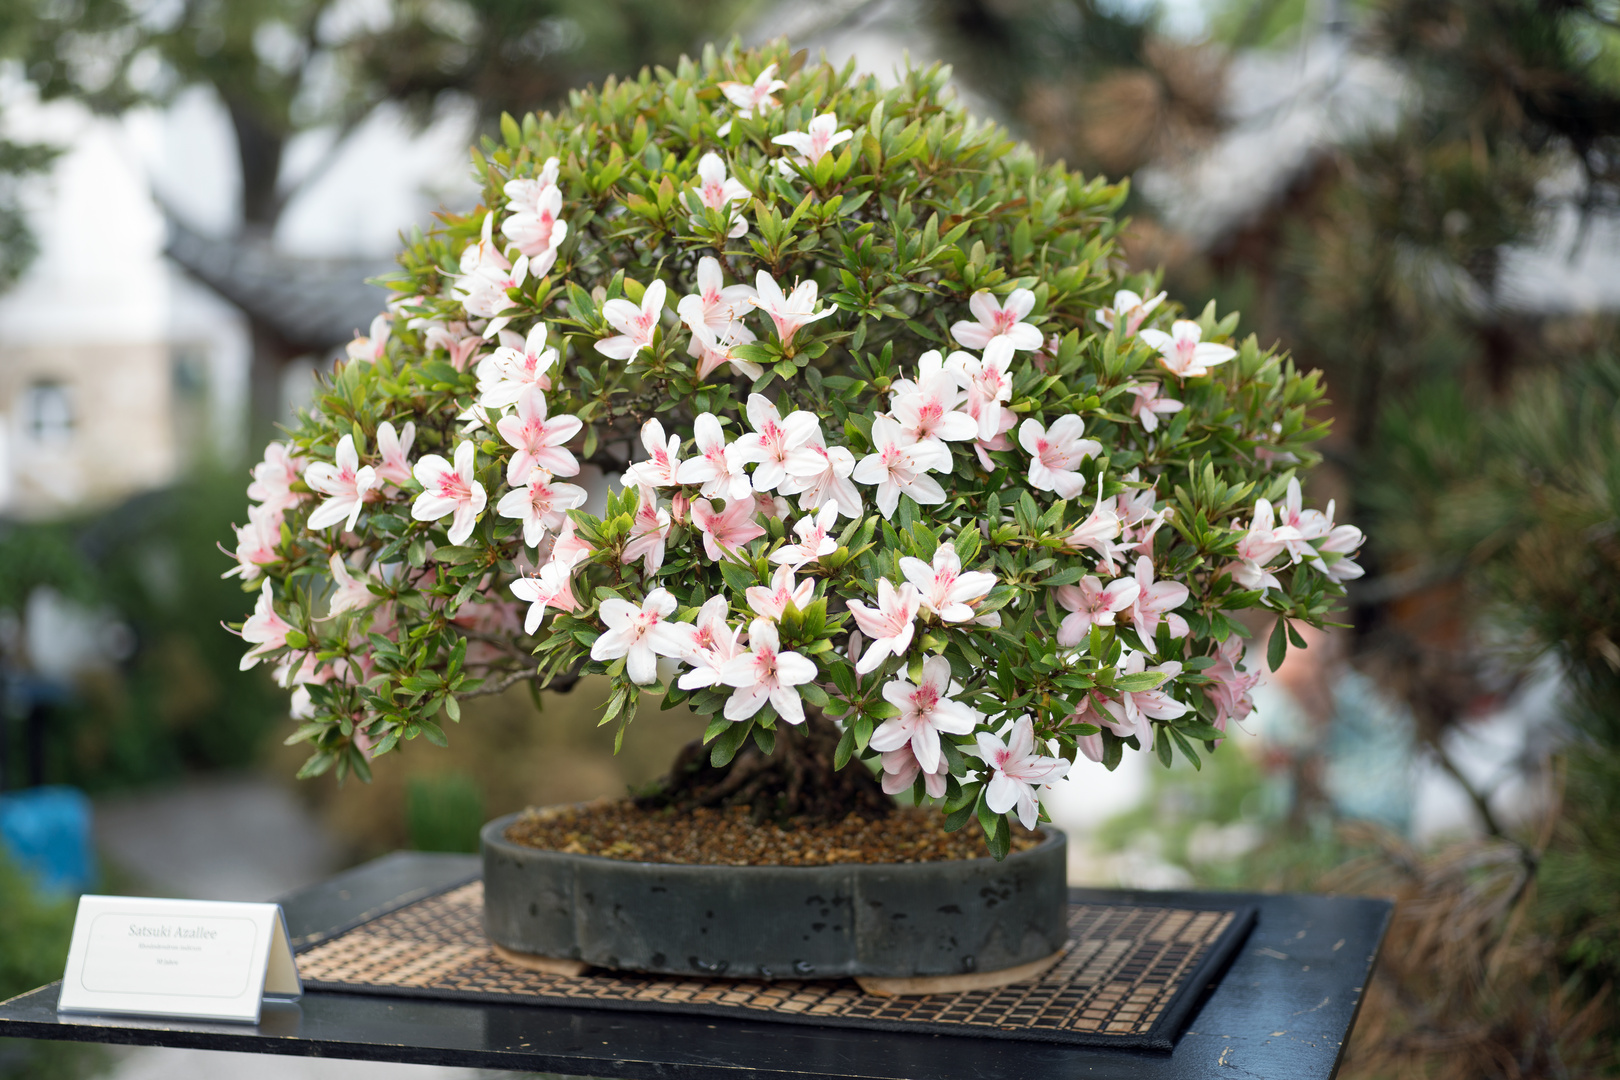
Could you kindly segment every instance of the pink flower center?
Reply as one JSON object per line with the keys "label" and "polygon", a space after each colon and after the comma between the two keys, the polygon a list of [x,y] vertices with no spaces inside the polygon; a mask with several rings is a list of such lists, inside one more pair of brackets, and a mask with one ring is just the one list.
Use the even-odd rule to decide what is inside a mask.
{"label": "pink flower center", "polygon": [[929,683],[925,683],[914,691],[911,696],[914,705],[918,713],[926,715],[936,707],[940,696],[936,687]]}
{"label": "pink flower center", "polygon": [[447,471],[440,474],[438,482],[438,490],[441,497],[457,501],[467,501],[470,497],[470,487],[462,478],[459,473],[452,471]]}
{"label": "pink flower center", "polygon": [[1019,321],[1018,315],[1014,312],[1009,310],[1001,310],[994,316],[994,324],[999,333],[1008,333]]}

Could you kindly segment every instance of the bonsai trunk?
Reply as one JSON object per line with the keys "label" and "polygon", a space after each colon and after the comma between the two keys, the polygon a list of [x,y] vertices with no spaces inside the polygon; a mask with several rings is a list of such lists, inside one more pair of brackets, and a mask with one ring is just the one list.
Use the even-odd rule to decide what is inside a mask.
{"label": "bonsai trunk", "polygon": [[841,820],[853,812],[872,819],[887,816],[894,804],[870,769],[854,758],[841,770],[834,767],[834,755],[842,733],[816,707],[807,707],[805,723],[796,726],[778,722],[774,750],[767,756],[752,740],[723,768],[710,763],[710,748],[698,739],[682,748],[658,791],[638,797],[637,805],[688,810],[700,807],[747,805],[759,820],[801,817]]}

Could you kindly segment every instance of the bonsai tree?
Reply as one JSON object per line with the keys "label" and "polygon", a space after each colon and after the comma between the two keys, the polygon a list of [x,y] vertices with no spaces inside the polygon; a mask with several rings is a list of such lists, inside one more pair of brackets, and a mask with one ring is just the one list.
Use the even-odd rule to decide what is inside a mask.
{"label": "bonsai tree", "polygon": [[1313,464],[1319,381],[1254,341],[1230,342],[1237,315],[1180,318],[1152,280],[1118,278],[1113,245],[1126,189],[1049,164],[949,101],[945,68],[908,72],[891,88],[774,47],[717,52],[575,95],[564,111],[511,119],[473,156],[484,205],[408,241],[390,304],[255,471],[234,570],[257,595],[243,667],[272,660],[312,754],[299,775],[360,774],[406,739],[446,740],[439,717],[460,718],[459,699],[527,682],[558,690],[593,672],[612,685],[601,722],[628,726],[644,693],[710,718],[702,743],[684,752],[655,801],[681,806],[744,802],[771,816],[882,814],[900,791],[942,803],[948,829],[977,820],[997,858],[1009,849],[1011,816],[1033,828],[1041,790],[1083,757],[1112,769],[1126,748],[1199,761],[1250,708],[1239,614],[1259,608],[1276,616],[1269,660],[1279,663],[1299,621],[1320,626],[1352,576],[1361,533],[1301,504],[1298,471]]}

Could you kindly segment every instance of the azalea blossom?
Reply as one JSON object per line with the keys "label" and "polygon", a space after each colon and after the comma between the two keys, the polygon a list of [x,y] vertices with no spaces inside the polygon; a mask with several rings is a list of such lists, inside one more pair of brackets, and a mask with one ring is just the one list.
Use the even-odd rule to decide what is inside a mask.
{"label": "azalea blossom", "polygon": [[554,556],[534,575],[527,575],[519,578],[509,587],[515,596],[531,605],[524,621],[524,633],[532,635],[538,629],[548,608],[556,611],[571,612],[578,611],[580,606],[572,591],[572,572],[578,561]]}
{"label": "azalea blossom", "polygon": [[[798,156],[791,159],[804,170],[810,169],[835,147],[853,138],[853,131],[848,129],[839,130],[836,112],[828,112],[816,116],[811,121],[806,132],[793,131],[776,136],[771,140],[774,144],[788,147],[796,151]],[[779,162],[779,168],[786,175],[793,175],[785,159]]]}
{"label": "azalea blossom", "polygon": [[451,544],[458,545],[466,541],[486,504],[486,493],[483,486],[475,477],[475,449],[472,441],[462,441],[454,450],[454,465],[435,453],[426,455],[417,461],[413,474],[423,489],[412,505],[413,520],[432,521],[452,514],[448,537]]}
{"label": "azalea blossom", "polygon": [[548,532],[557,530],[567,518],[566,511],[583,505],[587,497],[585,489],[573,484],[554,481],[550,473],[543,469],[535,468],[524,485],[515,487],[502,496],[495,509],[500,516],[522,521],[525,546],[537,547]]}
{"label": "azalea blossom", "polygon": [[1171,333],[1150,329],[1140,331],[1140,339],[1160,353],[1160,364],[1173,375],[1183,379],[1206,375],[1210,367],[1229,361],[1236,356],[1236,350],[1222,344],[1201,342],[1201,326],[1189,320],[1178,320],[1173,323]]}
{"label": "azalea blossom", "polygon": [[266,446],[262,461],[252,468],[253,479],[246,491],[248,498],[262,503],[279,517],[282,512],[296,505],[304,499],[305,495],[291,490],[291,485],[299,479],[305,464],[303,460],[292,453],[286,443],[273,441]]}
{"label": "azalea blossom", "polygon": [[1156,431],[1158,426],[1158,415],[1179,412],[1186,406],[1180,401],[1163,396],[1163,386],[1154,380],[1140,383],[1134,382],[1126,385],[1125,389],[1134,395],[1131,411],[1131,415],[1139,419],[1145,431],[1151,433]]}
{"label": "azalea blossom", "polygon": [[1239,667],[1244,652],[1242,640],[1235,633],[1218,647],[1214,664],[1204,670],[1204,675],[1211,680],[1203,689],[1216,711],[1213,724],[1222,731],[1228,731],[1228,723],[1241,723],[1253,710],[1252,689],[1262,681],[1262,672],[1243,672]]}
{"label": "azalea blossom", "polygon": [[853,453],[842,446],[826,447],[817,426],[816,432],[801,450],[792,454],[785,464],[788,475],[777,489],[784,495],[798,494],[800,510],[819,511],[831,505],[839,513],[849,517],[859,517],[864,507],[859,492],[851,478],[856,464]]}
{"label": "azalea blossom", "polygon": [[1019,428],[1019,444],[1032,456],[1028,472],[1029,484],[1040,490],[1054,491],[1061,499],[1072,499],[1080,494],[1087,482],[1077,469],[1085,459],[1098,456],[1102,450],[1101,444],[1093,439],[1083,438],[1084,422],[1077,414],[1066,414],[1055,421],[1049,430],[1033,418],[1026,419]]}
{"label": "azalea blossom", "polygon": [[885,793],[895,795],[912,788],[919,773],[923,776],[926,794],[932,798],[943,798],[947,792],[948,762],[942,755],[934,771],[924,773],[909,744],[895,750],[882,753],[880,758],[883,772],[880,782]]}
{"label": "azalea blossom", "polygon": [[921,608],[934,614],[944,622],[967,622],[975,616],[970,604],[983,598],[995,587],[995,575],[979,571],[963,571],[954,544],[943,542],[936,548],[931,565],[913,557],[901,557],[899,566],[907,581],[916,588]]}
{"label": "azalea blossom", "polygon": [[907,581],[897,590],[887,578],[880,577],[877,584],[877,603],[875,609],[855,599],[846,599],[846,605],[860,630],[870,641],[856,664],[857,674],[866,674],[877,668],[888,655],[903,656],[911,643],[914,633],[914,623],[920,604],[920,598],[915,587]]}
{"label": "azalea blossom", "polygon": [[1120,578],[1104,586],[1096,576],[1086,575],[1075,585],[1058,586],[1055,591],[1055,598],[1070,614],[1063,619],[1058,631],[1057,640],[1060,645],[1075,646],[1090,632],[1092,626],[1111,626],[1115,624],[1115,615],[1131,606],[1137,599],[1140,589],[1138,582],[1129,578]]}
{"label": "azalea blossom", "polygon": [[678,456],[681,440],[679,435],[666,436],[661,422],[655,417],[644,422],[641,431],[642,442],[649,455],[648,459],[632,464],[624,475],[625,486],[640,485],[654,487],[669,487],[681,482],[677,479],[682,463]]}
{"label": "azalea blossom", "polygon": [[390,420],[379,423],[376,437],[381,463],[375,467],[375,474],[378,479],[398,485],[404,485],[412,480],[412,469],[409,459],[409,453],[414,441],[415,429],[414,421],[407,420],[397,432]]}
{"label": "azalea blossom", "polygon": [[304,481],[312,489],[329,497],[309,515],[308,527],[317,531],[342,522],[346,533],[353,531],[368,492],[381,484],[372,466],[360,466],[352,435],[344,435],[336,448],[335,463],[317,462],[306,467]]}
{"label": "azalea blossom", "polygon": [[572,565],[587,559],[595,550],[589,542],[577,536],[572,518],[566,518],[558,530],[552,545],[551,556],[552,561],[564,561]]}
{"label": "azalea blossom", "polygon": [[515,262],[509,262],[490,239],[494,215],[492,211],[485,218],[480,242],[464,249],[461,261],[461,274],[452,284],[450,292],[469,315],[490,320],[480,336],[486,339],[492,337],[509,322],[511,317],[503,313],[516,306],[508,291],[522,287],[527,278],[529,259],[521,254]]}
{"label": "azalea blossom", "polygon": [[1040,755],[1036,751],[1032,721],[1028,716],[1021,716],[1013,723],[1010,740],[1004,743],[1000,737],[988,732],[977,733],[976,740],[979,755],[989,769],[990,779],[985,790],[985,803],[992,812],[1002,814],[1016,809],[1020,824],[1032,830],[1039,821],[1039,805],[1035,789],[1062,778],[1068,771],[1069,763],[1063,759]]}
{"label": "azalea blossom", "polygon": [[1013,449],[1013,444],[1007,436],[1016,422],[1016,415],[1009,410],[1003,409],[995,434],[988,439],[982,438],[975,441],[974,448],[976,456],[985,472],[995,471],[995,465],[989,456],[989,451],[1009,451]]}
{"label": "azalea blossom", "polygon": [[756,338],[752,331],[741,322],[733,322],[723,336],[715,337],[703,323],[688,327],[691,331],[687,354],[698,359],[697,378],[701,381],[723,365],[729,364],[733,371],[752,380],[763,376],[764,368],[757,363],[735,356],[736,347],[754,342]]}
{"label": "azalea blossom", "polygon": [[467,323],[459,321],[442,322],[434,320],[413,320],[410,326],[424,330],[424,348],[429,354],[438,349],[444,349],[451,364],[457,371],[466,371],[476,351],[485,344],[484,338]]}
{"label": "azalea blossom", "polygon": [[853,471],[853,480],[877,486],[877,504],[884,517],[890,518],[897,507],[900,495],[904,494],[920,505],[939,505],[946,499],[943,487],[926,472],[931,471],[949,472],[952,467],[950,450],[942,443],[932,439],[919,442],[910,442],[897,421],[879,414],[872,422],[874,452],[861,460]]}
{"label": "azalea blossom", "polygon": [[[1121,738],[1135,736],[1143,750],[1152,750],[1154,731],[1151,721],[1155,719],[1176,719],[1190,711],[1189,706],[1172,698],[1162,688],[1143,691],[1115,691],[1116,697],[1105,698],[1101,703],[1107,717],[1107,726]],[[1143,654],[1130,651],[1118,668],[1121,675],[1129,675],[1154,672],[1164,675],[1166,683],[1182,672],[1182,663],[1170,661],[1153,668],[1146,668]]]}
{"label": "azalea blossom", "polygon": [[268,504],[261,506],[249,505],[248,510],[248,524],[244,526],[233,526],[236,536],[236,546],[232,555],[238,564],[221,576],[226,577],[240,576],[244,582],[250,582],[260,576],[263,567],[282,561],[279,549],[281,524],[283,519],[282,511]]}
{"label": "azalea blossom", "polygon": [[1292,560],[1296,564],[1303,559],[1314,558],[1316,553],[1309,541],[1326,537],[1333,528],[1333,515],[1334,503],[1330,501],[1326,512],[1303,508],[1300,484],[1297,477],[1289,480],[1285,501],[1276,507],[1280,526],[1291,528],[1296,535],[1286,541],[1286,546]]}
{"label": "azalea blossom", "polygon": [[501,418],[496,425],[497,432],[516,450],[508,462],[506,477],[508,484],[517,485],[526,482],[530,473],[537,467],[557,476],[575,476],[581,471],[577,460],[564,444],[579,433],[584,423],[577,417],[569,415],[548,418],[545,396],[538,386],[530,385],[518,397],[516,413]]}
{"label": "azalea blossom", "polygon": [[1112,305],[1099,308],[1095,314],[1096,320],[1111,330],[1115,328],[1116,321],[1122,317],[1125,322],[1125,335],[1136,335],[1145,319],[1167,298],[1167,293],[1163,291],[1151,298],[1145,299],[1131,290],[1118,290],[1115,295]]}
{"label": "azalea blossom", "polygon": [[568,224],[560,218],[562,207],[562,192],[554,183],[535,188],[519,203],[516,199],[508,208],[519,210],[502,223],[501,230],[523,256],[530,258],[529,272],[539,278],[547,273],[555,263],[558,249],[568,234]]}
{"label": "azalea blossom", "polygon": [[891,387],[891,414],[912,441],[935,439],[943,441],[964,441],[979,437],[979,424],[975,418],[957,408],[965,399],[960,371],[947,367],[938,351],[930,350],[918,358],[919,373],[917,381],[895,380]]}
{"label": "azalea blossom", "polygon": [[1013,349],[1012,341],[1004,336],[997,336],[986,345],[982,359],[963,352],[952,353],[946,363],[957,372],[966,393],[965,411],[977,421],[979,441],[992,441],[1003,429],[1003,404],[1011,400],[1012,388],[1010,371]]}
{"label": "azalea blossom", "polygon": [[797,284],[790,294],[784,294],[781,288],[766,270],[759,270],[756,277],[756,295],[748,300],[752,305],[764,311],[771,319],[775,327],[778,340],[784,351],[790,350],[793,339],[799,328],[837,313],[835,308],[828,308],[818,312],[814,311],[818,295],[818,284],[811,278]]}
{"label": "azalea blossom", "polygon": [[536,213],[548,189],[557,187],[560,170],[560,161],[556,156],[547,157],[540,170],[534,177],[520,177],[507,181],[502,189],[508,200],[506,210],[518,213]]}
{"label": "azalea blossom", "polygon": [[1365,571],[1351,556],[1357,552],[1365,540],[1361,530],[1354,526],[1346,524],[1332,528],[1317,551],[1324,553],[1337,553],[1343,556],[1330,564],[1318,556],[1312,560],[1312,564],[1333,581],[1340,584],[1362,577]]}
{"label": "azalea blossom", "polygon": [[677,601],[666,589],[658,588],[648,594],[640,606],[616,597],[603,600],[598,613],[607,629],[592,645],[590,657],[598,663],[625,657],[626,673],[633,683],[644,685],[657,680],[657,656],[680,658],[690,651],[693,635],[693,626],[668,620],[677,608]]}
{"label": "azalea blossom", "polygon": [[831,530],[835,527],[838,516],[838,509],[835,503],[829,503],[814,514],[802,517],[794,524],[794,532],[800,538],[798,543],[785,545],[770,554],[770,561],[795,569],[816,561],[822,556],[836,551],[839,545]]}
{"label": "azalea blossom", "polygon": [[713,686],[720,683],[720,674],[726,662],[742,653],[743,627],[730,627],[726,620],[730,608],[727,599],[722,593],[710,598],[703,604],[695,621],[691,650],[684,659],[693,666],[691,670],[681,675],[677,684],[681,689],[690,690]]}
{"label": "azalea blossom", "polygon": [[814,661],[795,652],[781,651],[779,638],[775,624],[765,619],[754,619],[748,631],[748,649],[724,663],[720,673],[722,683],[735,688],[724,708],[724,717],[734,722],[750,719],[769,701],[779,717],[789,724],[797,725],[804,721],[802,699],[796,687],[812,681],[818,673]]}
{"label": "azalea blossom", "polygon": [[640,306],[622,297],[603,303],[601,313],[610,325],[621,332],[617,335],[599,340],[595,344],[596,351],[610,358],[627,361],[633,358],[643,349],[651,346],[663,310],[667,289],[662,280],[655,280],[645,289]]}
{"label": "azalea blossom", "polygon": [[802,612],[814,598],[814,581],[810,579],[796,583],[793,567],[782,565],[774,572],[770,586],[753,586],[746,589],[745,596],[749,606],[759,617],[776,621],[782,618],[789,604]]}
{"label": "azalea blossom", "polygon": [[951,326],[951,334],[963,347],[984,351],[996,338],[1004,339],[1012,349],[1027,351],[1039,350],[1042,346],[1042,334],[1032,325],[1023,321],[1035,306],[1035,294],[1028,289],[1018,288],[1009,294],[1003,305],[987,290],[978,290],[969,298],[969,309],[978,322],[958,321]]}
{"label": "azalea blossom", "polygon": [[1115,508],[1115,500],[1111,498],[1106,499],[1101,496],[1103,481],[1100,475],[1098,481],[1098,498],[1092,512],[1084,521],[1077,525],[1065,539],[1065,545],[1072,549],[1090,549],[1099,556],[1098,567],[1111,575],[1116,572],[1116,561],[1123,553],[1125,547],[1114,542],[1121,534],[1122,526],[1120,518]]}
{"label": "azalea blossom", "polygon": [[900,710],[900,715],[886,720],[872,732],[870,746],[881,752],[895,751],[908,744],[923,772],[936,772],[942,757],[941,735],[965,735],[971,733],[983,715],[948,695],[960,692],[961,687],[952,681],[949,661],[938,655],[923,660],[920,684],[914,684],[902,673],[882,687],[883,698]]}
{"label": "azalea blossom", "polygon": [[751,302],[757,295],[755,288],[746,284],[724,285],[724,278],[719,261],[711,256],[704,256],[699,261],[696,278],[698,292],[682,297],[677,306],[677,312],[687,327],[695,332],[699,326],[705,327],[716,339],[724,337],[731,331],[734,325],[752,306]]}
{"label": "azalea blossom", "polygon": [[777,407],[761,394],[750,394],[746,404],[746,413],[753,432],[739,437],[734,444],[740,461],[756,464],[751,481],[757,492],[774,491],[788,475],[788,466],[792,461],[799,470],[815,468],[817,461],[803,453],[803,449],[817,432],[818,423],[814,415],[801,409],[793,412],[783,419]]}
{"label": "azalea blossom", "polygon": [[275,611],[271,581],[266,580],[263,584],[253,613],[245,622],[240,632],[241,638],[255,647],[245,654],[240,661],[240,670],[246,671],[255,666],[264,656],[286,645],[286,637],[294,628]]}
{"label": "azalea blossom", "polygon": [[711,561],[718,562],[722,560],[723,552],[736,557],[738,548],[765,534],[766,530],[755,522],[756,503],[752,498],[728,500],[724,511],[716,511],[708,499],[693,500],[691,511],[693,525],[702,536],[706,554]]}
{"label": "azalea blossom", "polygon": [[[716,153],[711,151],[704,154],[698,164],[699,185],[694,190],[704,208],[722,211],[734,203],[746,203],[751,197],[751,192],[736,179],[728,176],[725,161]],[[740,210],[731,210],[729,238],[736,239],[748,232],[748,224]],[[691,219],[694,229],[702,224],[702,218],[694,214]]]}
{"label": "azalea blossom", "polygon": [[[752,118],[756,111],[762,114],[780,106],[780,102],[773,96],[775,92],[786,88],[787,83],[775,77],[777,65],[773,63],[764,68],[751,84],[729,80],[720,82],[717,86],[737,110],[737,117]],[[716,132],[722,137],[728,134],[732,124],[728,121]]]}
{"label": "azalea blossom", "polygon": [[532,385],[544,390],[551,390],[552,382],[548,373],[559,360],[557,349],[546,347],[547,329],[543,322],[536,322],[525,338],[509,330],[499,332],[500,347],[479,362],[477,368],[479,403],[486,409],[503,410],[515,404],[523,391]]}
{"label": "azalea blossom", "polygon": [[656,491],[643,485],[638,490],[639,499],[630,535],[622,551],[623,561],[628,564],[642,558],[645,573],[650,575],[660,568],[664,558],[666,541],[671,527],[671,516],[668,510],[659,506]]}
{"label": "azalea blossom", "polygon": [[372,575],[363,574],[358,578],[351,574],[341,555],[335,551],[329,558],[329,568],[337,588],[329,602],[327,618],[332,618],[346,611],[361,610],[375,603],[378,599],[367,587]]}
{"label": "azalea blossom", "polygon": [[357,335],[347,345],[346,352],[349,359],[374,362],[385,356],[388,341],[390,337],[392,317],[389,313],[384,312],[373,318],[367,336]]}
{"label": "azalea blossom", "polygon": [[680,462],[676,470],[676,482],[683,485],[700,485],[700,495],[706,498],[720,497],[729,500],[746,499],[752,490],[752,483],[744,468],[745,460],[736,444],[726,442],[719,420],[711,413],[703,412],[694,419],[695,456]]}
{"label": "azalea blossom", "polygon": [[1281,582],[1265,567],[1271,560],[1283,552],[1290,542],[1299,539],[1299,533],[1291,526],[1275,527],[1273,506],[1267,499],[1261,498],[1256,501],[1254,513],[1248,529],[1237,545],[1237,559],[1223,569],[1247,589],[1282,588]]}
{"label": "azalea blossom", "polygon": [[1161,619],[1169,628],[1170,636],[1174,638],[1187,637],[1190,628],[1182,617],[1173,613],[1173,609],[1186,602],[1190,594],[1187,586],[1181,582],[1165,581],[1155,583],[1153,563],[1148,555],[1140,555],[1135,570],[1135,580],[1139,593],[1129,609],[1129,617],[1144,646],[1151,650]]}

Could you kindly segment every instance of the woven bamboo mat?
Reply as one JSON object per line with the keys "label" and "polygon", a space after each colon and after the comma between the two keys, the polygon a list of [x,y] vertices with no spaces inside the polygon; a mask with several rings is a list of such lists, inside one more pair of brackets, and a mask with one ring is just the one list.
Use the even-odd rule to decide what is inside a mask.
{"label": "woven bamboo mat", "polygon": [[1064,958],[1039,979],[998,989],[913,997],[880,997],[863,994],[852,980],[818,981],[713,979],[647,975],[595,969],[577,977],[547,975],[508,964],[493,953],[482,929],[482,882],[474,881],[383,915],[305,949],[297,956],[300,974],[307,989],[685,1013],[923,1033],[938,1033],[1078,1044],[1170,1049],[1201,991],[1220,970],[1253,921],[1253,908],[1200,909],[1076,903],[1069,911],[1070,943]]}

